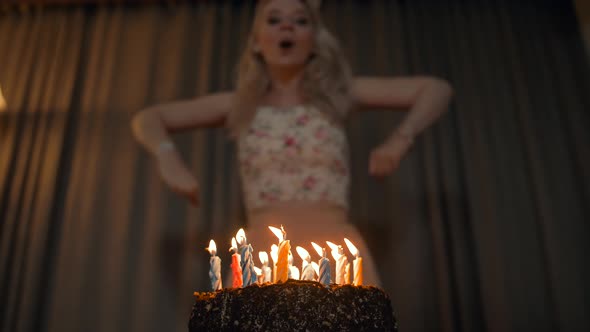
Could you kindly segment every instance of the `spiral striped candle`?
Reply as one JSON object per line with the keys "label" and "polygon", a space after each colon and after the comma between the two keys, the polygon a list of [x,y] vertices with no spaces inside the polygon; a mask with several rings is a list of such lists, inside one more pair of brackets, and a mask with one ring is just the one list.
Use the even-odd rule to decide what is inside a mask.
{"label": "spiral striped candle", "polygon": [[324,256],[324,257],[321,258],[319,262],[319,282],[322,284],[327,286],[331,284],[331,279],[330,262],[328,258]]}
{"label": "spiral striped candle", "polygon": [[325,286],[329,286],[331,283],[331,271],[330,262],[328,258],[327,259],[326,249],[313,242],[310,242],[318,254],[321,258],[319,261],[318,273],[319,279],[318,281]]}
{"label": "spiral striped candle", "polygon": [[217,248],[214,240],[210,240],[209,247],[205,249],[211,253],[210,263],[209,278],[210,276],[211,287],[213,291],[219,290],[222,288],[221,281],[221,259],[216,256]]}
{"label": "spiral striped candle", "polygon": [[243,283],[242,281],[243,287],[248,286],[257,282],[257,276],[254,267],[252,256],[253,249],[250,244],[240,246],[241,264]]}

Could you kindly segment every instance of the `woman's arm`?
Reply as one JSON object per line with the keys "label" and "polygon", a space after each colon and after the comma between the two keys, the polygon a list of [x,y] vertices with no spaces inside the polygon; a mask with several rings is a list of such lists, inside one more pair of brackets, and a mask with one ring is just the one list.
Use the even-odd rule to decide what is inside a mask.
{"label": "woman's arm", "polygon": [[415,77],[385,78],[358,78],[354,80],[352,91],[354,102],[361,107],[370,107],[400,109],[408,109],[408,114],[397,130],[413,138],[429,126],[445,112],[453,94],[453,90],[450,84],[446,81],[438,78],[425,76],[417,76]]}
{"label": "woman's arm", "polygon": [[153,156],[156,161],[162,179],[172,190],[190,200],[194,205],[198,205],[199,195],[197,181],[186,166],[171,140],[169,134],[175,132],[205,127],[222,126],[232,106],[233,93],[225,92],[206,96],[192,100],[174,102],[157,105],[141,110],[133,117],[131,125],[134,136]]}
{"label": "woman's arm", "polygon": [[170,148],[172,143],[169,134],[177,132],[199,128],[208,127],[222,126],[231,108],[232,104],[233,93],[229,92],[222,92],[201,97],[196,99],[166,103],[153,106],[144,109],[140,111],[133,117],[131,125],[135,137],[152,155],[157,156],[162,149],[166,150]]}
{"label": "woman's arm", "polygon": [[402,158],[412,145],[415,137],[434,122],[448,109],[449,103],[453,95],[453,89],[448,82],[440,78],[425,76],[417,76],[413,77],[385,78],[358,78],[354,80],[352,88],[352,99],[359,109],[374,108],[404,109],[408,111],[403,121],[381,146],[374,150],[371,156],[369,170],[371,174],[380,176],[387,175],[396,168]]}

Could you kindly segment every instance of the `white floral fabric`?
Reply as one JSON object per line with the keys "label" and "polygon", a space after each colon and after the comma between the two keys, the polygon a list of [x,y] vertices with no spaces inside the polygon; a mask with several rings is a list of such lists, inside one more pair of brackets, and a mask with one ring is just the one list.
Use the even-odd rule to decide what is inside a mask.
{"label": "white floral fabric", "polygon": [[249,127],[238,139],[238,160],[247,209],[261,208],[278,202],[299,201],[327,201],[348,209],[349,167],[348,159],[349,155],[348,144],[344,130],[341,125],[334,121],[314,107],[300,105],[282,108],[266,106],[259,107]]}

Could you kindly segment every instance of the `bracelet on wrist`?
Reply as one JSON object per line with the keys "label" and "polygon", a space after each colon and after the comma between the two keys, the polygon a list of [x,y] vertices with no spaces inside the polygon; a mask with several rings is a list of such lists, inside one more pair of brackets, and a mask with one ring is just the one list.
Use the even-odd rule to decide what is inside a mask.
{"label": "bracelet on wrist", "polygon": [[160,142],[157,147],[156,152],[158,154],[163,152],[175,150],[175,146],[173,142],[166,140],[161,142]]}
{"label": "bracelet on wrist", "polygon": [[414,142],[414,135],[404,132],[400,130],[396,130],[393,136],[404,140],[410,144],[411,146]]}

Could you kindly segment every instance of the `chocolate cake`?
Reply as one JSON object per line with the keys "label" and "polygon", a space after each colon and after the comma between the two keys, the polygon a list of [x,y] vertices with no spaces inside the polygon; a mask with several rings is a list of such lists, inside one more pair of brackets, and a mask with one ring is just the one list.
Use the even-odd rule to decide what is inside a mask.
{"label": "chocolate cake", "polygon": [[191,313],[189,324],[189,332],[206,331],[397,331],[397,324],[389,297],[385,292],[378,288],[370,286],[336,285],[325,286],[315,281],[289,280],[284,283],[274,283],[256,284],[241,288],[228,288],[212,292],[195,292],[196,300]]}

